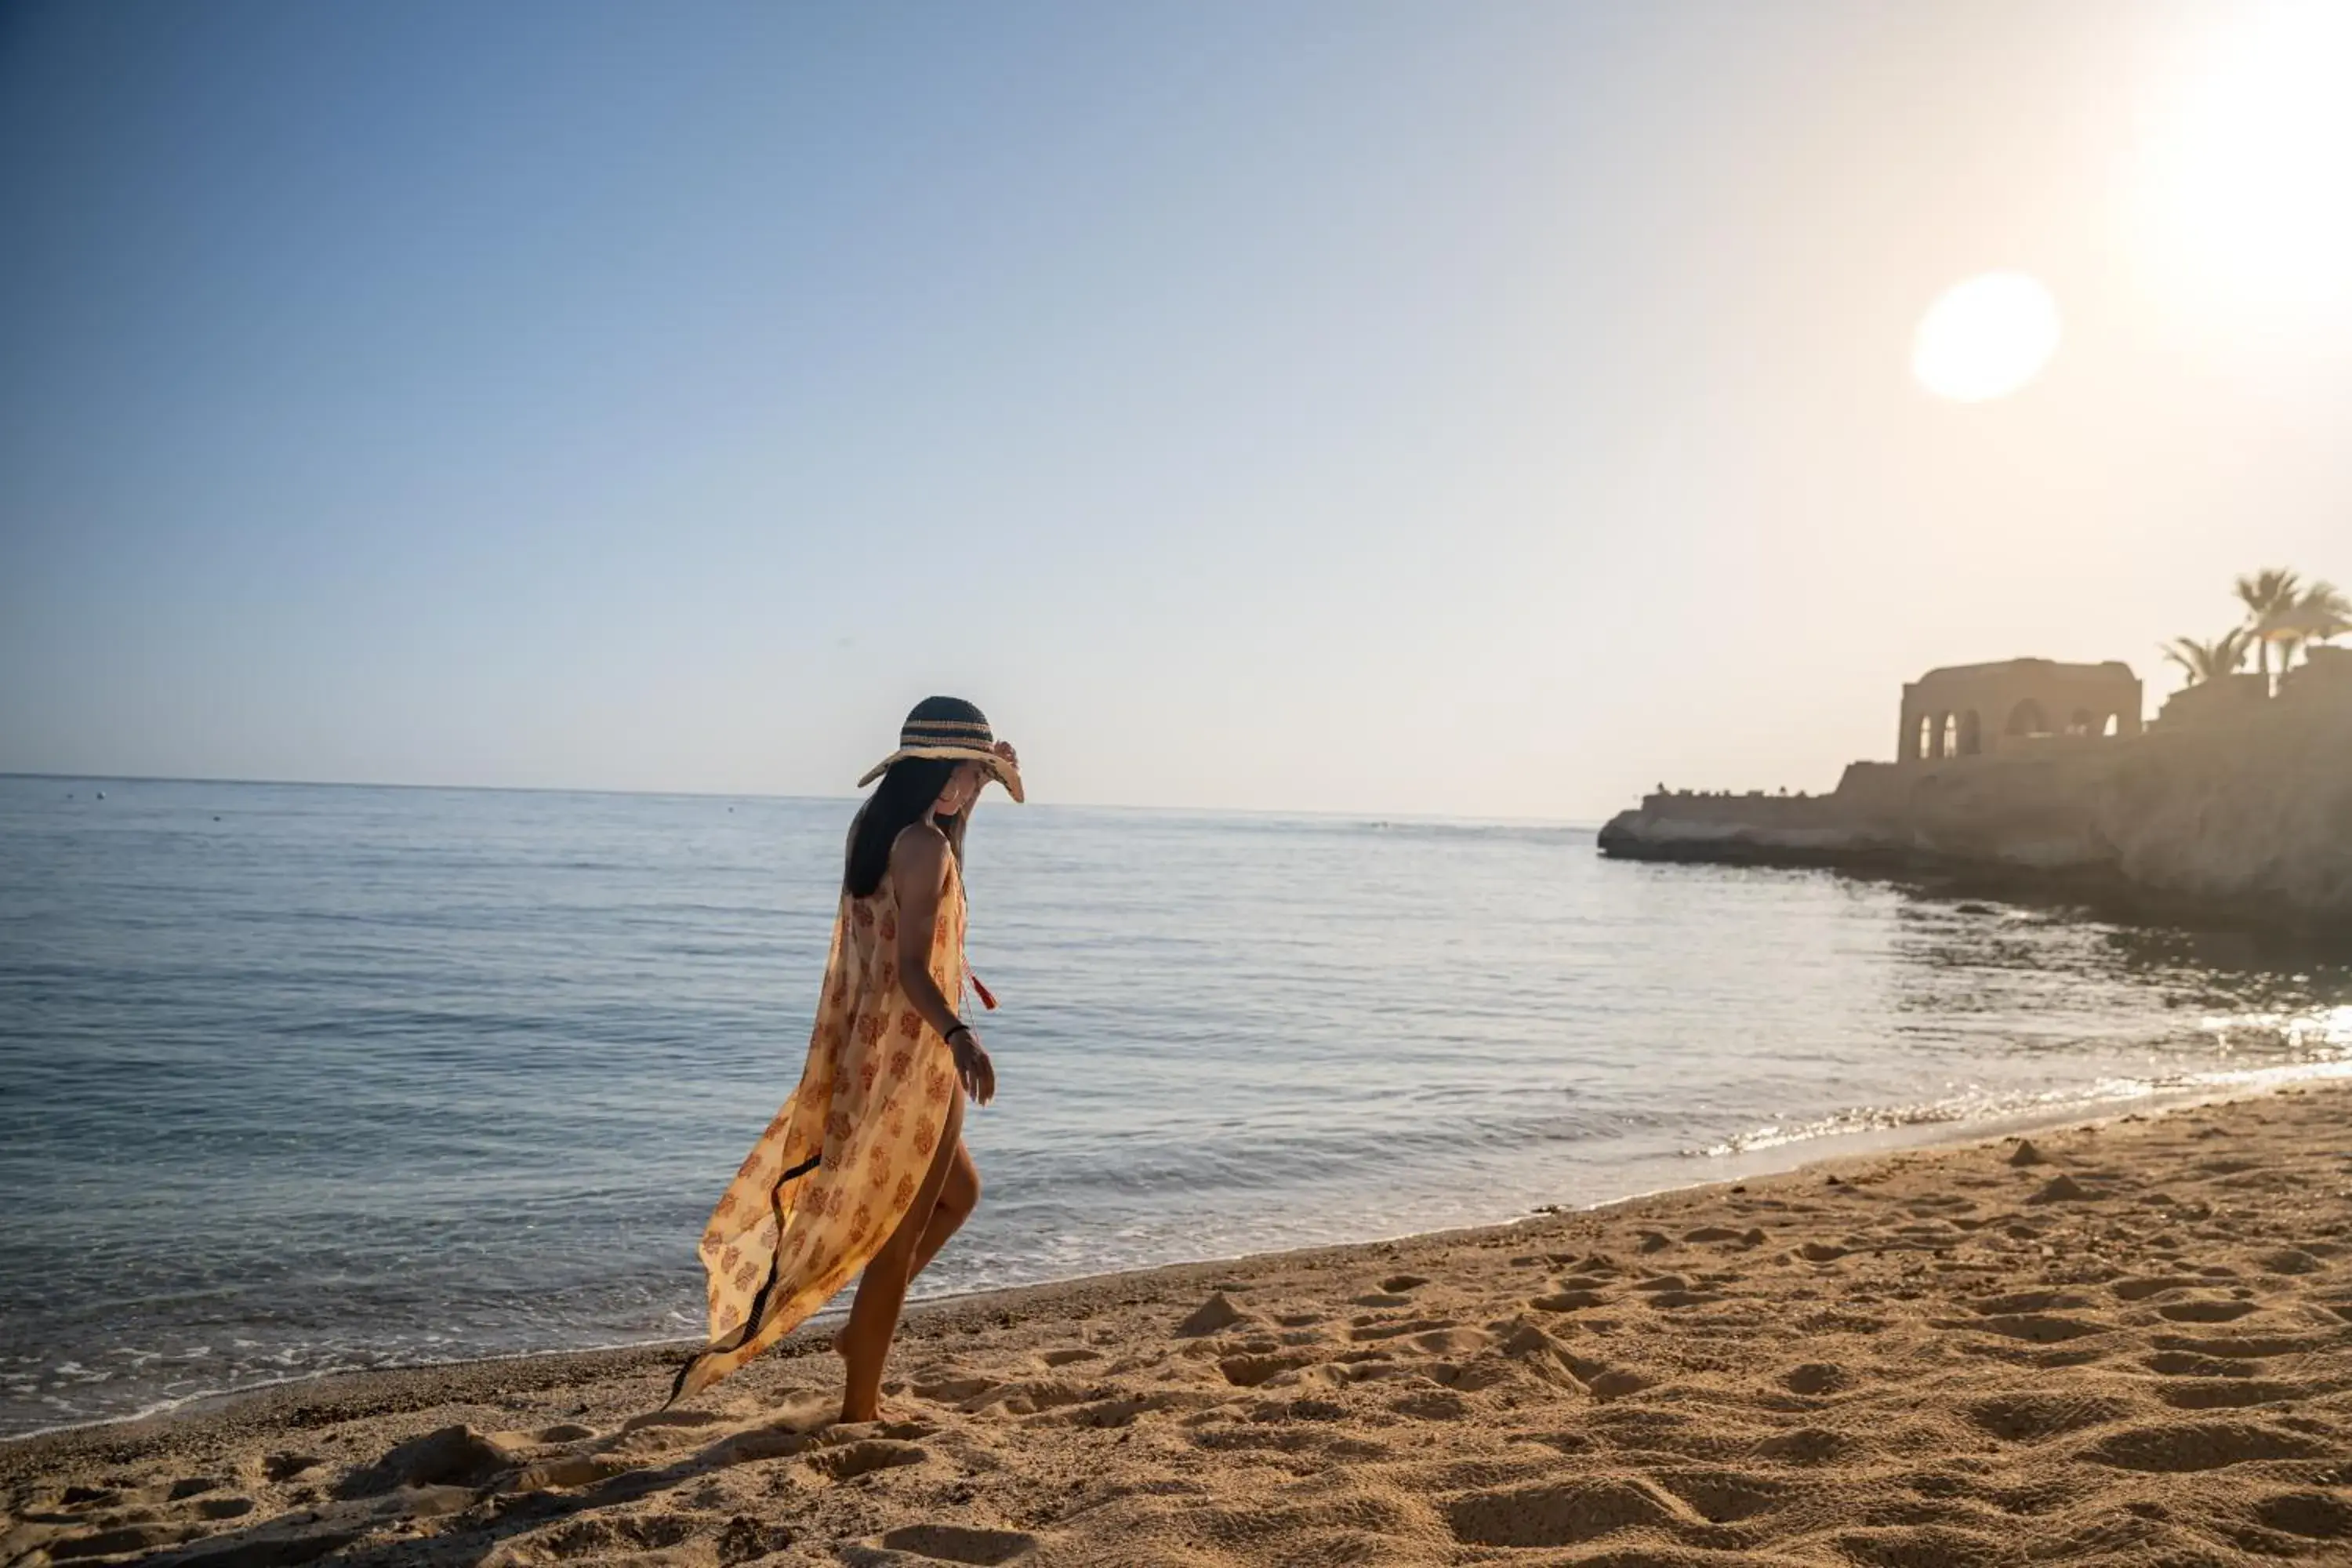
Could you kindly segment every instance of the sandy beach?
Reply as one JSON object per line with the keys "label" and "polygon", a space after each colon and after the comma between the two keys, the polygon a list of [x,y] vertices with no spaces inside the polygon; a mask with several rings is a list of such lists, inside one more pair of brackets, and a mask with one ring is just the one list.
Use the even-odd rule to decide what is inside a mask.
{"label": "sandy beach", "polygon": [[1997,1141],[1865,1157],[1493,1228],[1108,1277],[919,1308],[901,1332],[885,1422],[830,1426],[840,1373],[814,1329],[688,1408],[655,1415],[677,1357],[668,1350],[477,1363],[291,1385],[199,1413],[42,1436],[0,1447],[1,1563],[645,1564],[1812,1563],[2352,1562],[2352,1089],[2315,1088]]}

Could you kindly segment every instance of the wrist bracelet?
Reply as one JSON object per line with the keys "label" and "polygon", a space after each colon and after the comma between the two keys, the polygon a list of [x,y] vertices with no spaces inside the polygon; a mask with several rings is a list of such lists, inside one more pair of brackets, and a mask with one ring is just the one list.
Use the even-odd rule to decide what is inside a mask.
{"label": "wrist bracelet", "polygon": [[969,1034],[972,1032],[969,1025],[958,1019],[942,1036],[944,1041],[951,1042],[954,1037],[960,1033]]}

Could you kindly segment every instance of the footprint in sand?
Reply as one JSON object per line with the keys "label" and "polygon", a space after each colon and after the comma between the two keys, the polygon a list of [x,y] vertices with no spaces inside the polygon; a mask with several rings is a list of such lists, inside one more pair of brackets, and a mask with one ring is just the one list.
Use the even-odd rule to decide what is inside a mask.
{"label": "footprint in sand", "polygon": [[1654,1478],[1664,1489],[1676,1497],[1702,1519],[1713,1524],[1730,1524],[1757,1517],[1782,1505],[1796,1490],[1785,1483],[1761,1476],[1726,1470],[1693,1470],[1656,1474]]}
{"label": "footprint in sand", "polygon": [[2020,1313],[1990,1313],[1972,1321],[1964,1320],[1929,1320],[1931,1328],[1988,1333],[2034,1344],[2054,1344],[2116,1331],[2111,1326],[2041,1313],[2023,1312]]}
{"label": "footprint in sand", "polygon": [[1457,1320],[1414,1319],[1402,1321],[1388,1322],[1360,1321],[1350,1329],[1349,1338],[1358,1342],[1375,1342],[1408,1335],[1460,1327]]}
{"label": "footprint in sand", "polygon": [[1584,1382],[1596,1400],[1607,1402],[1626,1397],[1654,1386],[1657,1381],[1627,1369],[1614,1368],[1597,1373]]}
{"label": "footprint in sand", "polygon": [[1580,1544],[1622,1530],[1672,1525],[1683,1512],[1675,1501],[1641,1479],[1599,1476],[1519,1488],[1474,1492],[1453,1500],[1445,1511],[1454,1539],[1465,1546],[1515,1548],[1560,1547]]}
{"label": "footprint in sand", "polygon": [[2156,1337],[2155,1343],[2158,1350],[2176,1351],[2215,1357],[2260,1359],[2305,1354],[2334,1347],[2338,1342],[2331,1337],[2310,1337],[2250,1334],[2239,1336],[2219,1335],[2205,1339],[2169,1334]]}
{"label": "footprint in sand", "polygon": [[85,1536],[50,1542],[47,1555],[58,1561],[121,1556],[131,1553],[146,1553],[189,1540],[188,1531],[153,1522],[142,1522],[115,1526]]}
{"label": "footprint in sand", "polygon": [[531,1435],[533,1442],[551,1444],[582,1441],[594,1437],[597,1434],[593,1428],[578,1423],[559,1423],[540,1429]]}
{"label": "footprint in sand", "polygon": [[2231,1321],[2258,1310],[2257,1304],[2243,1300],[2193,1300],[2162,1304],[2156,1309],[2159,1316],[2172,1321],[2191,1322],[2225,1322]]}
{"label": "footprint in sand", "polygon": [[1531,1300],[1528,1304],[1535,1309],[1549,1312],[1562,1313],[1580,1310],[1605,1304],[1605,1298],[1591,1289],[1570,1289]]}
{"label": "footprint in sand", "polygon": [[1756,1442],[1752,1450],[1758,1458],[1790,1465],[1807,1467],[1828,1464],[1852,1456],[1863,1446],[1836,1431],[1810,1426],[1798,1428]]}
{"label": "footprint in sand", "polygon": [[2032,1442],[2122,1419],[2131,1413],[2132,1406],[2122,1400],[2058,1390],[2011,1393],[1977,1401],[1966,1408],[1965,1415],[1973,1426],[1995,1437],[2012,1442]]}
{"label": "footprint in sand", "polygon": [[918,1374],[909,1390],[916,1398],[930,1403],[960,1405],[1001,1385],[1001,1380],[979,1375],[957,1373],[951,1371],[934,1371]]}
{"label": "footprint in sand", "polygon": [[1093,1392],[1074,1383],[1054,1379],[1030,1379],[999,1384],[984,1394],[964,1402],[961,1408],[971,1415],[990,1412],[1005,1415],[1028,1415],[1069,1405],[1088,1403],[1095,1397]]}
{"label": "footprint in sand", "polygon": [[2160,1375],[2170,1377],[2214,1378],[2234,1378],[2252,1377],[2256,1370],[2252,1363],[2177,1350],[2162,1352],[2146,1359],[2144,1364]]}
{"label": "footprint in sand", "polygon": [[2316,1540],[2334,1541],[2352,1540],[2352,1500],[2322,1492],[2306,1491],[2284,1493],[2265,1499],[2252,1510],[2256,1522],[2271,1530]]}
{"label": "footprint in sand", "polygon": [[929,1450],[912,1443],[874,1437],[814,1451],[804,1456],[803,1462],[811,1469],[839,1484],[883,1470],[922,1463],[930,1457]]}
{"label": "footprint in sand", "polygon": [[2216,1469],[2249,1462],[2314,1458],[2327,1450],[2308,1436],[2244,1422],[2179,1422],[2130,1427],[2100,1439],[2081,1450],[2081,1458],[2115,1468],[2161,1473],[2179,1473]]}
{"label": "footprint in sand", "polygon": [[2321,1271],[2326,1265],[2305,1250],[2286,1248],[2263,1254],[2255,1259],[2256,1266],[2265,1273],[2288,1276],[2305,1275]]}
{"label": "footprint in sand", "polygon": [[1291,1371],[1311,1364],[1313,1356],[1301,1354],[1234,1355],[1218,1363],[1220,1372],[1229,1384],[1238,1387],[1255,1387],[1283,1372]]}
{"label": "footprint in sand", "polygon": [[1849,1379],[1845,1370],[1833,1363],[1809,1363],[1794,1367],[1781,1377],[1782,1386],[1796,1394],[1811,1396],[1837,1392],[1848,1386]]}
{"label": "footprint in sand", "polygon": [[583,1455],[570,1455],[538,1460],[527,1466],[503,1484],[500,1490],[520,1494],[574,1489],[604,1481],[635,1468],[629,1459],[615,1457]]}
{"label": "footprint in sand", "polygon": [[951,1524],[926,1523],[899,1527],[880,1536],[876,1543],[883,1550],[939,1562],[979,1565],[983,1568],[1008,1563],[1037,1549],[1038,1538],[1027,1533]]}
{"label": "footprint in sand", "polygon": [[1697,1290],[1664,1290],[1653,1293],[1649,1298],[1651,1305],[1661,1310],[1672,1310],[1722,1301],[1727,1299],[1718,1292]]}
{"label": "footprint in sand", "polygon": [[1986,1316],[2091,1308],[2096,1305],[2091,1299],[2070,1292],[2056,1290],[2037,1290],[2012,1293],[1988,1299],[1972,1304],[1973,1310]]}
{"label": "footprint in sand", "polygon": [[2249,1377],[2179,1379],[2158,1386],[2158,1396],[2174,1408],[2190,1410],[2243,1408],[2270,1404],[2288,1404],[2310,1398],[2321,1391],[2308,1385],[2256,1380]]}

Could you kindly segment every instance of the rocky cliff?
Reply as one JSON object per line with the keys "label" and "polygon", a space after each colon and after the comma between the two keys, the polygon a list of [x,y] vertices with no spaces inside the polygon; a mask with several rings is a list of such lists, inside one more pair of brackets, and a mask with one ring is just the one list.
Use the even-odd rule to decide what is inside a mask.
{"label": "rocky cliff", "polygon": [[2277,699],[2189,725],[2114,741],[2058,737],[1992,754],[1918,765],[1853,763],[1833,795],[1810,798],[1656,795],[1610,822],[1600,836],[1602,853],[1621,858],[1841,866],[1876,870],[1956,873],[2127,904],[2147,914],[2212,916],[2352,933],[2352,679],[2288,681]]}

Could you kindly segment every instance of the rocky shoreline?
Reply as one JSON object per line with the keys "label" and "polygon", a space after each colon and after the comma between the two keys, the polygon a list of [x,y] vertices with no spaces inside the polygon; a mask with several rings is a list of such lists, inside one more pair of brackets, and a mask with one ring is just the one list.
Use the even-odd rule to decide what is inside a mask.
{"label": "rocky shoreline", "polygon": [[2352,940],[2352,696],[2323,689],[2300,701],[2279,700],[2188,730],[2158,730],[2120,741],[2050,737],[2047,742],[1925,764],[1852,763],[1833,794],[1822,796],[1655,793],[1601,828],[1600,852],[1622,859],[1834,868],[1861,874],[1927,879],[1990,895],[2055,898],[2095,906],[2130,919],[2240,925]]}

